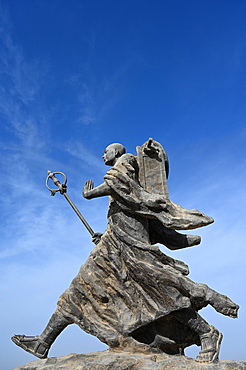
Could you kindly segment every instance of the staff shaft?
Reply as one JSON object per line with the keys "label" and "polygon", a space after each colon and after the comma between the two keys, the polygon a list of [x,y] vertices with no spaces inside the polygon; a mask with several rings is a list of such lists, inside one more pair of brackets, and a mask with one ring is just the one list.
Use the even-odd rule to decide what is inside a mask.
{"label": "staff shaft", "polygon": [[83,216],[75,205],[67,194],[68,193],[63,193],[64,196],[73,209],[80,219],[89,232],[92,236],[94,235],[94,231],[93,230]]}

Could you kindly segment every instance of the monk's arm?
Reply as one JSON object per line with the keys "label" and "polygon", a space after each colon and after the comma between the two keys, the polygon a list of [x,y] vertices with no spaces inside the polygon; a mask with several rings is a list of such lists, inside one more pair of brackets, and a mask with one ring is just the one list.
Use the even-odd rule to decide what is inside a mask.
{"label": "monk's arm", "polygon": [[98,197],[110,195],[111,193],[110,187],[105,183],[105,182],[98,186],[99,187],[94,188],[94,183],[91,181],[93,180],[88,180],[85,184],[82,193],[83,197],[87,198],[85,199],[90,199]]}

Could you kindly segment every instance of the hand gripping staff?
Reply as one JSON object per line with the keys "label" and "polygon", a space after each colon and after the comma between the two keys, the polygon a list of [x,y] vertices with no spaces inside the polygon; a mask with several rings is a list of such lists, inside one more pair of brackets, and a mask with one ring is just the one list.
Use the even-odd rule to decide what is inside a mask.
{"label": "hand gripping staff", "polygon": [[[46,179],[46,185],[47,189],[51,191],[51,196],[54,196],[58,191],[64,196],[75,212],[80,219],[91,235],[93,238],[95,235],[95,233],[77,208],[70,198],[67,194],[67,185],[66,187],[67,182],[67,178],[65,174],[61,172],[52,172],[48,170],[48,175]],[[48,185],[49,178],[50,179],[52,179],[54,183],[58,188],[59,189],[51,189]],[[62,185],[60,182],[55,176],[55,174],[61,174],[64,178],[64,182]]]}

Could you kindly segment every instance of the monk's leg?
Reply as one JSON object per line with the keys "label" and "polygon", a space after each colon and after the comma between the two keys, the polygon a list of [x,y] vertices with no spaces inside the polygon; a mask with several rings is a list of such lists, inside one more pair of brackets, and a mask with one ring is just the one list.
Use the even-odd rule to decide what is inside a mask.
{"label": "monk's leg", "polygon": [[201,350],[198,355],[196,359],[197,362],[212,362],[218,359],[221,341],[222,341],[222,334],[215,328],[207,323],[195,310],[191,309],[185,309],[178,311],[174,312],[173,314],[177,320],[186,325],[196,332],[199,336],[201,343]]}
{"label": "monk's leg", "polygon": [[229,317],[236,318],[239,306],[226,296],[219,293],[209,287],[205,284],[196,283],[184,276],[181,276],[180,279],[181,284],[184,288],[189,294],[191,300],[195,307],[199,308],[204,307],[209,304],[218,312]]}
{"label": "monk's leg", "polygon": [[35,336],[15,335],[11,338],[14,343],[22,348],[28,352],[40,358],[46,358],[50,347],[53,343],[57,337],[71,322],[63,316],[56,310],[51,317],[46,327],[40,336]]}
{"label": "monk's leg", "polygon": [[237,314],[239,307],[240,306],[233,302],[230,298],[215,291],[208,287],[207,288],[207,298],[210,305],[218,312],[224,315],[228,316],[232,318],[237,318]]}

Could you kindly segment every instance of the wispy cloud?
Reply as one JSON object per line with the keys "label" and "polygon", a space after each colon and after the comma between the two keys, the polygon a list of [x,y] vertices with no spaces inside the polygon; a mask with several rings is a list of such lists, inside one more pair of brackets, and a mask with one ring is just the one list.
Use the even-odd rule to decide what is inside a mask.
{"label": "wispy cloud", "polygon": [[0,20],[2,25],[0,31],[0,42],[1,46],[0,53],[0,111],[4,119],[1,126],[14,137],[20,140],[24,148],[36,147],[36,149],[41,148],[43,144],[40,126],[43,116],[39,116],[38,97],[39,92],[45,78],[44,77],[47,71],[47,63],[40,60],[27,61],[21,47],[14,43],[11,36],[12,25],[7,12],[1,6],[1,11]]}
{"label": "wispy cloud", "polygon": [[[42,124],[43,116],[40,112],[38,101],[39,93],[43,78],[46,71],[46,65],[40,61],[26,61],[24,53],[20,46],[16,45],[11,38],[11,23],[6,11],[1,8],[0,17],[1,22],[0,37],[1,48],[0,53],[0,111],[2,118],[2,138],[0,147],[1,155],[2,190],[0,199],[2,208],[1,235],[1,247],[0,258],[8,258],[29,251],[33,251],[37,248],[45,248],[45,243],[41,236],[40,229],[45,229],[47,233],[52,234],[52,228],[48,220],[48,209],[42,203],[46,192],[41,190],[35,172],[37,168],[48,161],[44,149],[47,144],[42,133]],[[61,224],[59,217],[54,221]]]}
{"label": "wispy cloud", "polygon": [[[39,101],[40,91],[47,69],[46,62],[26,60],[25,55],[21,47],[15,44],[11,36],[11,23],[7,13],[3,11],[0,16],[1,20],[0,41],[2,45],[0,52],[0,80],[1,84],[0,93],[0,112],[3,118],[3,127],[4,137],[9,139],[0,141],[0,147],[2,158],[0,166],[3,183],[0,199],[3,218],[0,226],[1,230],[1,242],[0,257],[1,261],[8,260],[10,267],[20,255],[23,262],[28,255],[37,263],[40,259],[57,254],[61,248],[68,249],[71,243],[76,244],[83,236],[80,223],[72,210],[68,210],[68,206],[65,201],[58,197],[50,200],[48,191],[45,187],[45,172],[40,176],[40,169],[67,170],[68,164],[62,164],[59,157],[49,157],[49,138],[43,134],[44,123],[43,118],[45,108],[40,105]],[[84,146],[78,142],[68,142],[64,139],[63,150],[80,162],[80,166],[99,170],[103,169],[103,161],[96,157]],[[101,104],[99,103],[100,108],[96,108],[98,96],[84,85],[82,89],[83,93],[79,103],[89,117],[90,109],[100,115]],[[53,146],[58,146],[56,141]],[[72,173],[76,170],[71,169]]]}
{"label": "wispy cloud", "polygon": [[103,166],[103,161],[92,153],[91,152],[87,147],[80,142],[76,142],[72,141],[74,142],[69,142],[65,148],[63,149],[65,150],[71,155],[78,159],[83,163],[90,167],[96,168],[102,170]]}
{"label": "wispy cloud", "polygon": [[120,99],[122,92],[121,84],[124,84],[124,76],[129,69],[136,63],[136,58],[131,55],[122,59],[121,63],[114,66],[112,66],[110,54],[104,54],[102,59],[100,52],[102,43],[107,36],[107,31],[98,25],[92,29],[94,30],[89,30],[84,40],[87,47],[83,62],[80,67],[80,72],[69,75],[65,77],[65,81],[70,85],[75,85],[78,89],[78,94],[76,102],[77,106],[77,125],[91,125],[101,123],[111,109]]}
{"label": "wispy cloud", "polygon": [[98,80],[94,78],[91,79],[87,78],[86,81],[83,81],[80,94],[78,96],[78,114],[77,123],[87,125],[96,123],[100,123],[101,121],[109,111],[119,97],[119,87],[116,87],[117,84],[113,82],[115,76],[110,76],[104,81]]}

